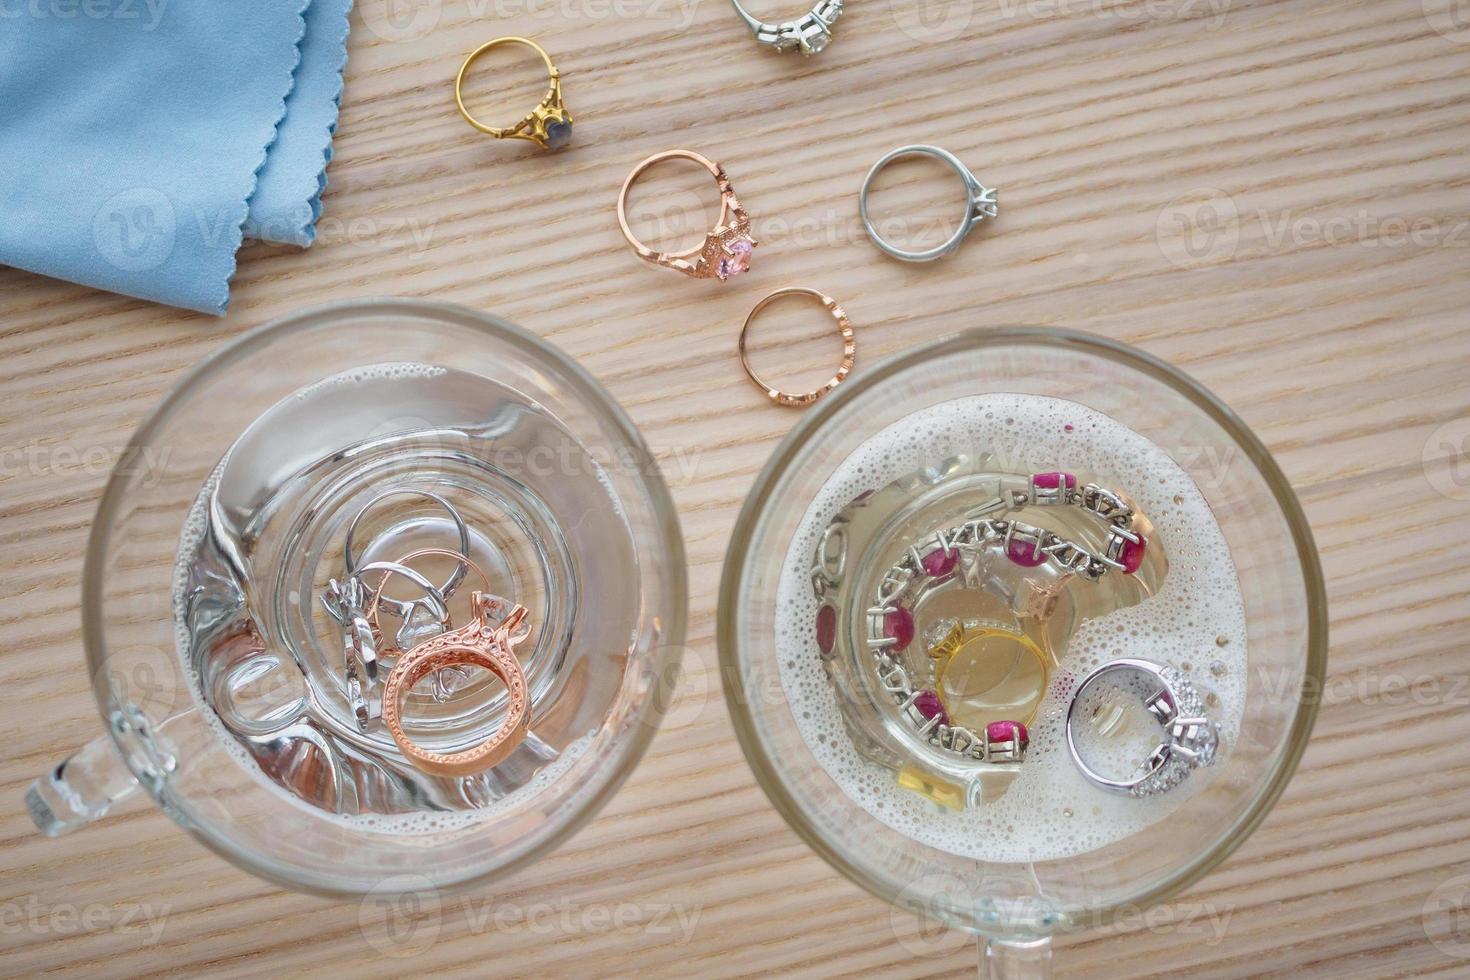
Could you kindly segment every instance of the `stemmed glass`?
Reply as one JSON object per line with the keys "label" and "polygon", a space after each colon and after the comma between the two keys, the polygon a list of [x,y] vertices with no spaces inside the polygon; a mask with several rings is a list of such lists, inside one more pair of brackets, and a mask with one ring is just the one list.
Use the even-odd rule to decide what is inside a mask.
{"label": "stemmed glass", "polygon": [[[1103,925],[1174,896],[1218,864],[1259,824],[1283,790],[1306,746],[1325,669],[1327,610],[1322,578],[1310,530],[1290,486],[1260,440],[1219,400],[1176,368],[1128,346],[1073,331],[1009,328],[966,332],[907,351],[855,377],[805,416],[775,452],[755,483],[736,524],[723,572],[717,636],[727,699],[741,745],[762,786],[783,816],[812,847],[846,876],[885,900],[979,935],[983,941],[981,969],[996,976],[1047,972],[1052,934]],[[1240,736],[1205,787],[1158,826],[1072,858],[1014,863],[975,860],[917,842],[875,818],[840,789],[807,746],[785,697],[777,661],[778,582],[793,536],[819,489],[854,450],[873,434],[925,407],[984,393],[1018,393],[1072,400],[1107,415],[1172,453],[1200,487],[1225,537],[1230,553],[1209,558],[1234,561],[1244,597],[1249,681]],[[1188,460],[1169,447],[1190,447]]]}

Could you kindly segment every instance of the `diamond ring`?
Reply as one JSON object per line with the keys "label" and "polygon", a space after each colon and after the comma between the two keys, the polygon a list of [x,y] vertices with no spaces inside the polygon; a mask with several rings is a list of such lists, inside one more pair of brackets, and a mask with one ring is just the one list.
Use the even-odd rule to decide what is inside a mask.
{"label": "diamond ring", "polygon": [[[1173,669],[1146,660],[1125,658],[1105,663],[1094,670],[1079,683],[1069,706],[1065,725],[1069,751],[1075,765],[1087,780],[1106,790],[1136,797],[1152,796],[1169,791],[1184,781],[1196,768],[1213,765],[1218,755],[1220,739],[1218,724],[1204,716],[1204,702],[1193,684]],[[1130,780],[1114,780],[1097,773],[1082,758],[1074,733],[1074,725],[1083,694],[1100,676],[1119,671],[1141,674],[1154,692],[1144,699],[1144,707],[1163,729],[1163,739],[1140,766],[1138,774]]]}
{"label": "diamond ring", "polygon": [[744,10],[739,0],[731,0],[732,5],[751,30],[756,41],[780,51],[799,49],[804,56],[819,54],[832,39],[832,26],[843,11],[843,0],[819,0],[809,12],[796,20],[773,24],[760,21]]}
{"label": "diamond ring", "polygon": [[[996,218],[998,213],[998,192],[983,185],[955,155],[939,147],[928,145],[908,145],[892,150],[877,161],[869,171],[861,187],[859,198],[860,217],[869,236],[879,248],[894,258],[910,262],[926,262],[944,257],[956,250],[972,230],[984,220]],[[899,159],[913,156],[930,156],[950,166],[959,176],[965,185],[967,202],[965,214],[958,227],[948,240],[932,248],[920,251],[901,249],[884,240],[869,217],[868,200],[871,185],[880,172]]]}

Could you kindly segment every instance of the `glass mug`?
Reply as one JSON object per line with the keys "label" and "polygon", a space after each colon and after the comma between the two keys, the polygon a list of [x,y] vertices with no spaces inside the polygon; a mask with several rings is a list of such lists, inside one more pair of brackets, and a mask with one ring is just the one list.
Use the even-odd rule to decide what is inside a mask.
{"label": "glass mug", "polygon": [[[686,618],[685,562],[678,520],[657,466],[629,417],[582,368],[538,337],[495,317],[448,305],[396,300],[349,302],[285,317],[241,337],[193,369],[137,431],[106,487],[89,541],[83,583],[83,636],[94,692],[107,732],[31,785],[26,805],[41,831],[59,835],[103,816],[114,802],[144,788],[179,825],[236,865],[279,884],[315,893],[344,895],[468,887],[527,863],[565,839],[595,813],[629,774],[654,733],[677,671]],[[254,655],[206,708],[180,654],[176,569],[182,531],[205,482],[235,471],[296,488],[277,513],[256,513],[245,532],[272,621],[308,633],[319,604],[305,590],[324,587],[346,519],[377,486],[441,478],[448,486],[477,473],[520,503],[493,528],[505,547],[491,556],[535,599],[518,596],[542,622],[529,658],[518,648],[534,702],[553,705],[531,724],[550,755],[580,737],[552,779],[529,764],[487,819],[426,819],[408,834],[387,820],[339,818],[369,798],[346,757],[391,745],[384,734],[355,732],[342,705],[341,649],[318,658],[301,634],[270,658]],[[381,445],[394,451],[370,466],[344,470],[346,452],[294,472],[302,448],[348,438],[365,438],[364,461]],[[567,479],[554,452],[529,444],[516,449],[523,471],[510,472],[510,456],[477,457],[474,451],[563,431],[580,469]],[[278,767],[272,784],[213,723],[222,702],[245,743]],[[570,490],[593,477],[618,517],[592,521]],[[341,404],[328,378],[367,378],[349,406],[304,418],[300,405]],[[498,407],[472,439],[448,424],[481,403]],[[264,544],[280,525],[292,530],[275,552],[282,574],[269,577]],[[617,534],[614,545],[578,553],[573,533]],[[595,615],[607,593],[619,599],[609,639]],[[276,784],[288,776],[316,796],[305,802]],[[449,372],[384,369],[384,365],[447,365]],[[568,539],[527,543],[526,527]],[[412,406],[388,393],[433,394]],[[315,687],[302,691],[308,670],[321,671]],[[341,750],[312,754],[323,738]]]}
{"label": "glass mug", "polygon": [[[1131,913],[1168,899],[1213,869],[1251,833],[1283,791],[1306,745],[1326,664],[1327,620],[1324,584],[1309,527],[1288,483],[1260,440],[1220,401],[1177,369],[1138,350],[1102,338],[1065,330],[1009,328],[966,332],[901,353],[849,381],[802,418],[758,476],[733,531],[721,583],[717,632],[724,688],[739,741],[764,790],[787,821],[819,854],[847,877],[886,901],[980,936],[983,975],[1045,975],[1050,971],[1052,934],[1121,922]],[[1204,459],[1227,462],[1202,483],[1196,479],[1235,560],[1245,608],[1247,695],[1239,734],[1223,763],[1194,777],[1209,781],[1159,824],[1075,857],[1015,863],[979,860],[918,842],[875,818],[841,789],[807,745],[780,677],[776,642],[779,582],[789,548],[809,506],[836,469],[870,436],[920,410],[959,398],[987,393],[1015,393],[1071,400],[1108,416],[1161,447],[1195,447]]]}

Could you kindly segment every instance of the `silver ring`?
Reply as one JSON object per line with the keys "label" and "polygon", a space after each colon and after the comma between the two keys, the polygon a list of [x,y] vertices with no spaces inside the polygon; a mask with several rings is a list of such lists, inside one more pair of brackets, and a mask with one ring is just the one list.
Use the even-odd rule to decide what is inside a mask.
{"label": "silver ring", "polygon": [[[358,571],[357,576],[376,571],[400,574],[424,591],[424,597],[402,602],[406,610],[394,639],[398,651],[410,650],[420,640],[443,631],[448,626],[449,616],[445,595],[420,573],[408,566],[392,561],[379,561],[368,564]],[[450,673],[462,679],[468,675],[459,667],[446,667],[434,672],[433,695],[439,703],[445,702],[452,693],[452,687],[447,678]],[[371,706],[371,718],[381,717],[381,702],[380,698],[378,703]],[[425,621],[415,615],[420,610],[424,610],[432,626],[426,627]],[[370,686],[367,693],[375,695],[376,689]],[[352,694],[351,679],[349,675],[349,695]],[[385,599],[380,595],[379,603]]]}
{"label": "silver ring", "polygon": [[843,0],[818,0],[809,12],[796,20],[773,24],[760,21],[744,10],[739,0],[731,0],[732,6],[751,30],[757,42],[780,51],[799,49],[805,57],[820,53],[831,40],[833,24],[842,13]]}
{"label": "silver ring", "polygon": [[[1103,664],[1087,675],[1077,686],[1069,706],[1065,724],[1068,747],[1072,760],[1083,776],[1095,785],[1110,791],[1136,797],[1151,796],[1171,790],[1182,782],[1198,767],[1212,765],[1217,758],[1220,739],[1218,725],[1204,716],[1203,701],[1193,685],[1171,668],[1145,660],[1124,658]],[[1084,691],[1099,677],[1114,671],[1129,671],[1144,674],[1158,685],[1158,690],[1144,700],[1145,707],[1163,728],[1164,738],[1140,766],[1140,774],[1131,780],[1112,780],[1092,770],[1082,759],[1074,735],[1075,716]]]}
{"label": "silver ring", "polygon": [[[409,566],[393,561],[377,561],[364,566],[354,574],[358,578],[369,572],[382,572],[402,575],[424,592],[424,598],[400,601],[407,611],[400,626],[399,636],[417,626],[412,615],[415,610],[424,608],[441,623],[447,623],[449,616],[445,594],[423,575]],[[378,601],[380,606],[388,597],[380,596]],[[409,648],[400,643],[399,649]]]}
{"label": "silver ring", "polygon": [[[460,554],[468,554],[470,546],[468,527],[460,513],[442,497],[429,491],[411,488],[396,488],[384,492],[368,501],[358,512],[348,526],[344,546],[344,566],[349,577],[358,574],[357,557],[354,553],[353,540],[358,524],[367,512],[384,499],[398,495],[410,495],[430,500],[436,503],[450,515],[458,533]],[[466,565],[462,562],[457,562],[453,572],[445,584],[433,592],[441,600],[449,598],[463,581],[466,574]],[[397,600],[385,595],[378,600],[400,619],[408,619],[417,601]]]}
{"label": "silver ring", "polygon": [[375,638],[364,610],[365,596],[361,579],[352,576],[340,583],[335,579],[330,580],[328,589],[321,599],[328,612],[342,629],[346,695],[359,730],[366,731],[370,723],[380,716],[381,701],[376,696],[381,663],[377,655]]}
{"label": "silver ring", "polygon": [[[909,262],[926,262],[941,258],[955,251],[972,229],[986,219],[993,219],[998,215],[997,191],[984,186],[958,158],[948,151],[932,145],[908,145],[892,150],[877,161],[869,171],[862,185],[859,198],[860,216],[867,233],[877,246],[892,257]],[[923,251],[909,251],[898,248],[883,240],[871,221],[868,211],[868,197],[871,184],[879,173],[895,160],[912,156],[929,156],[948,164],[961,178],[966,188],[967,204],[965,216],[952,236],[944,243]]]}
{"label": "silver ring", "polygon": [[[423,621],[413,615],[418,609],[424,609],[440,633],[447,624],[449,616],[445,597],[428,579],[410,567],[394,562],[373,562],[340,582],[333,578],[320,600],[342,630],[346,695],[359,730],[366,731],[371,723],[381,717],[382,659],[378,656],[377,638],[365,610],[366,591],[361,576],[374,571],[402,574],[425,592],[425,597],[407,601],[408,614],[404,618],[395,637],[398,650],[409,649],[426,630]],[[435,675],[435,695],[441,702],[449,697],[443,679],[444,672],[458,668],[445,668]]]}

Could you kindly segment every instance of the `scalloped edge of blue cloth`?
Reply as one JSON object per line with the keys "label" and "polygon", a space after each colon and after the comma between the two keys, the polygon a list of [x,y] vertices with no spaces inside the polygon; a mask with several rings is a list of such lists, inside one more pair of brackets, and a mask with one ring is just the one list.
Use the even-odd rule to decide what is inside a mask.
{"label": "scalloped edge of blue cloth", "polygon": [[322,197],[328,185],[327,169],[334,156],[334,140],[340,113],[341,99],[345,89],[345,71],[348,57],[347,42],[350,31],[350,18],[354,0],[346,0],[343,9],[340,30],[334,41],[335,48],[339,52],[335,74],[336,86],[331,102],[333,109],[330,123],[326,127],[323,139],[322,162],[317,177],[317,188],[309,203],[311,208],[311,221],[305,230],[305,240],[304,245],[308,246],[315,241],[317,222],[323,211]]}
{"label": "scalloped edge of blue cloth", "polygon": [[244,226],[249,214],[250,201],[254,195],[261,172],[268,160],[271,147],[276,142],[282,121],[286,116],[288,98],[295,89],[297,70],[301,62],[302,43],[306,33],[306,20],[304,14],[312,0],[297,0],[296,17],[298,26],[294,46],[295,56],[290,66],[285,87],[277,103],[278,108],[268,130],[264,132],[256,165],[250,172],[243,193],[230,199],[239,203],[231,208],[239,215],[232,223],[233,234],[228,253],[228,266],[218,288],[218,297],[211,312],[222,317],[227,312],[232,282],[238,269],[238,252],[243,243],[245,235]]}
{"label": "scalloped edge of blue cloth", "polygon": [[[333,157],[333,145],[343,93],[352,0],[308,0],[303,16],[306,23],[305,35],[298,41],[298,62],[291,91],[285,96],[286,114],[277,124],[277,134],[258,173],[243,228],[243,237],[305,248],[315,243],[317,222],[323,212],[322,197],[328,185],[327,169]],[[319,105],[324,118],[295,126],[297,117],[317,113]],[[313,170],[302,158],[314,156],[317,164]],[[281,163],[282,152],[290,158]]]}

